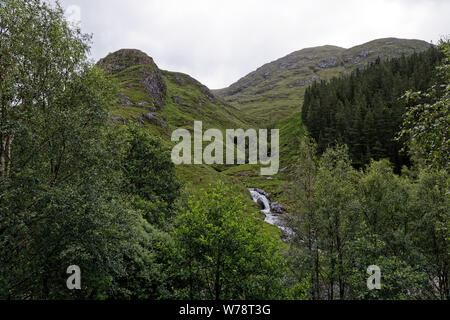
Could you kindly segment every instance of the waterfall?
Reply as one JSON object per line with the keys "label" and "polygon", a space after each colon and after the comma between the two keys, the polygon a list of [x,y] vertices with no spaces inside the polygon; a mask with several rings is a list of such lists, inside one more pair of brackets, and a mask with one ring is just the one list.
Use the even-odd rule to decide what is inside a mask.
{"label": "waterfall", "polygon": [[252,197],[253,201],[261,205],[262,210],[261,210],[266,216],[270,214],[271,212],[270,203],[268,199],[265,195],[260,193],[254,189],[249,189],[250,192]]}
{"label": "waterfall", "polygon": [[268,193],[263,190],[250,188],[249,191],[251,195],[254,202],[259,204],[261,208],[261,212],[265,214],[265,222],[276,226],[283,231],[284,236],[289,239],[294,231],[287,227],[280,214],[273,213],[271,207],[271,203],[268,197]]}

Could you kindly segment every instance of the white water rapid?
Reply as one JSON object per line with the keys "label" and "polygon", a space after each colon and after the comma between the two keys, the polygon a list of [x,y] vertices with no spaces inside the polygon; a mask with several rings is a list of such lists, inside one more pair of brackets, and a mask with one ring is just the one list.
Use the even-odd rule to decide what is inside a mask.
{"label": "white water rapid", "polygon": [[283,231],[283,235],[288,238],[292,235],[292,230],[286,226],[285,222],[282,219],[281,215],[276,213],[272,212],[271,207],[271,203],[268,197],[268,194],[263,190],[250,188],[249,191],[251,195],[254,202],[259,204],[261,208],[261,212],[265,214],[266,218],[265,217],[265,222],[276,226]]}

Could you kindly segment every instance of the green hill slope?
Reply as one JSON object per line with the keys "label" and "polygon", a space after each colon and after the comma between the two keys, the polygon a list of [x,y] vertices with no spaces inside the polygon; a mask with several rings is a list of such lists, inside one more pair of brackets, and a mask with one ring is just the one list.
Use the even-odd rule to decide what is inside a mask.
{"label": "green hill slope", "polygon": [[134,121],[142,123],[147,122],[153,124],[159,135],[166,139],[170,137],[169,133],[178,128],[193,128],[194,120],[203,121],[204,127],[225,128],[244,128],[248,126],[245,120],[246,116],[239,110],[213,95],[207,87],[191,77],[185,74],[160,70],[151,58],[141,51],[132,49],[124,49],[108,55],[96,64],[116,78],[119,86],[119,93],[117,105],[112,111],[113,121],[118,122]]}
{"label": "green hill slope", "polygon": [[[206,188],[220,180],[233,185],[236,192],[245,202],[250,214],[259,214],[258,208],[251,200],[246,187],[260,187],[273,194],[274,200],[284,201],[283,190],[291,162],[295,159],[299,143],[305,133],[301,118],[301,109],[306,88],[314,82],[349,73],[357,68],[363,68],[380,57],[384,59],[406,55],[429,48],[431,44],[418,40],[405,40],[388,38],[373,41],[350,49],[346,49],[334,46],[325,46],[300,50],[276,61],[267,64],[225,89],[212,91],[202,84],[188,75],[180,73],[160,70],[151,58],[139,50],[125,49],[110,54],[98,62],[98,66],[104,70],[117,80],[119,91],[117,103],[111,110],[111,120],[117,124],[137,123],[156,136],[160,136],[169,149],[174,145],[170,140],[171,133],[178,128],[185,128],[193,132],[193,121],[202,121],[204,130],[210,128],[229,129],[257,127],[264,128],[275,127],[280,129],[280,173],[273,177],[260,177],[258,165],[231,166],[183,165],[177,167],[178,175],[185,185],[186,192],[195,193],[201,188]],[[278,229],[272,226],[266,225],[266,229],[278,235]]]}
{"label": "green hill slope", "polygon": [[[112,77],[117,83],[119,93],[116,104],[110,111],[112,121],[118,124],[135,123],[140,125],[155,136],[159,136],[169,149],[175,144],[170,141],[172,131],[180,128],[185,128],[192,132],[194,121],[202,121],[204,130],[210,128],[225,129],[250,127],[248,116],[216,96],[205,86],[188,75],[180,73],[160,70],[151,57],[138,50],[132,49],[122,49],[107,56],[99,61],[97,65]],[[181,165],[176,167],[178,177],[182,182],[186,193],[195,194],[202,188],[207,188],[221,180],[228,184],[232,184],[236,196],[241,197],[245,204],[244,212],[259,216],[264,230],[272,234],[279,239],[281,234],[279,230],[274,226],[263,223],[264,215],[260,213],[258,206],[252,201],[245,184],[235,177],[222,172],[226,167],[216,167],[205,165]]]}
{"label": "green hill slope", "polygon": [[274,123],[291,115],[301,107],[303,99],[305,88],[315,81],[326,80],[368,65],[379,57],[383,59],[408,55],[416,51],[422,51],[430,47],[429,43],[419,40],[410,40],[391,38],[385,38],[372,41],[365,44],[348,49],[328,45],[319,47],[309,48],[294,52],[282,58],[265,65],[241,79],[227,88],[213,91],[214,93],[251,116],[256,123]]}

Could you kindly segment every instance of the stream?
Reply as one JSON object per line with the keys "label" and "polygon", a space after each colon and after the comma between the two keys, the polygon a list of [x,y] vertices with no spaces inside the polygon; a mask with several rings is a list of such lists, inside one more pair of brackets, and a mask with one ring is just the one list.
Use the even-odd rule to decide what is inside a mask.
{"label": "stream", "polygon": [[289,240],[293,234],[293,232],[290,228],[286,226],[286,222],[283,220],[282,215],[284,212],[284,206],[276,202],[271,202],[269,199],[269,194],[262,189],[248,188],[254,202],[259,204],[261,208],[261,212],[265,214],[265,222],[278,227],[283,233],[283,237]]}

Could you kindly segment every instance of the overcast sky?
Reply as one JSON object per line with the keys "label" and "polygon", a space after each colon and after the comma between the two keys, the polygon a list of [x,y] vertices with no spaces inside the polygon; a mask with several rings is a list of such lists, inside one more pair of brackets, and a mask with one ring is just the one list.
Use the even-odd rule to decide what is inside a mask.
{"label": "overcast sky", "polygon": [[187,73],[213,89],[225,87],[266,63],[277,59],[302,48],[329,44],[347,48],[379,38],[390,37],[417,39],[436,42],[442,36],[450,33],[450,0],[247,0],[60,0],[71,19],[80,19],[83,32],[93,34],[92,58],[97,60],[121,48],[137,48],[149,54],[161,69]]}

